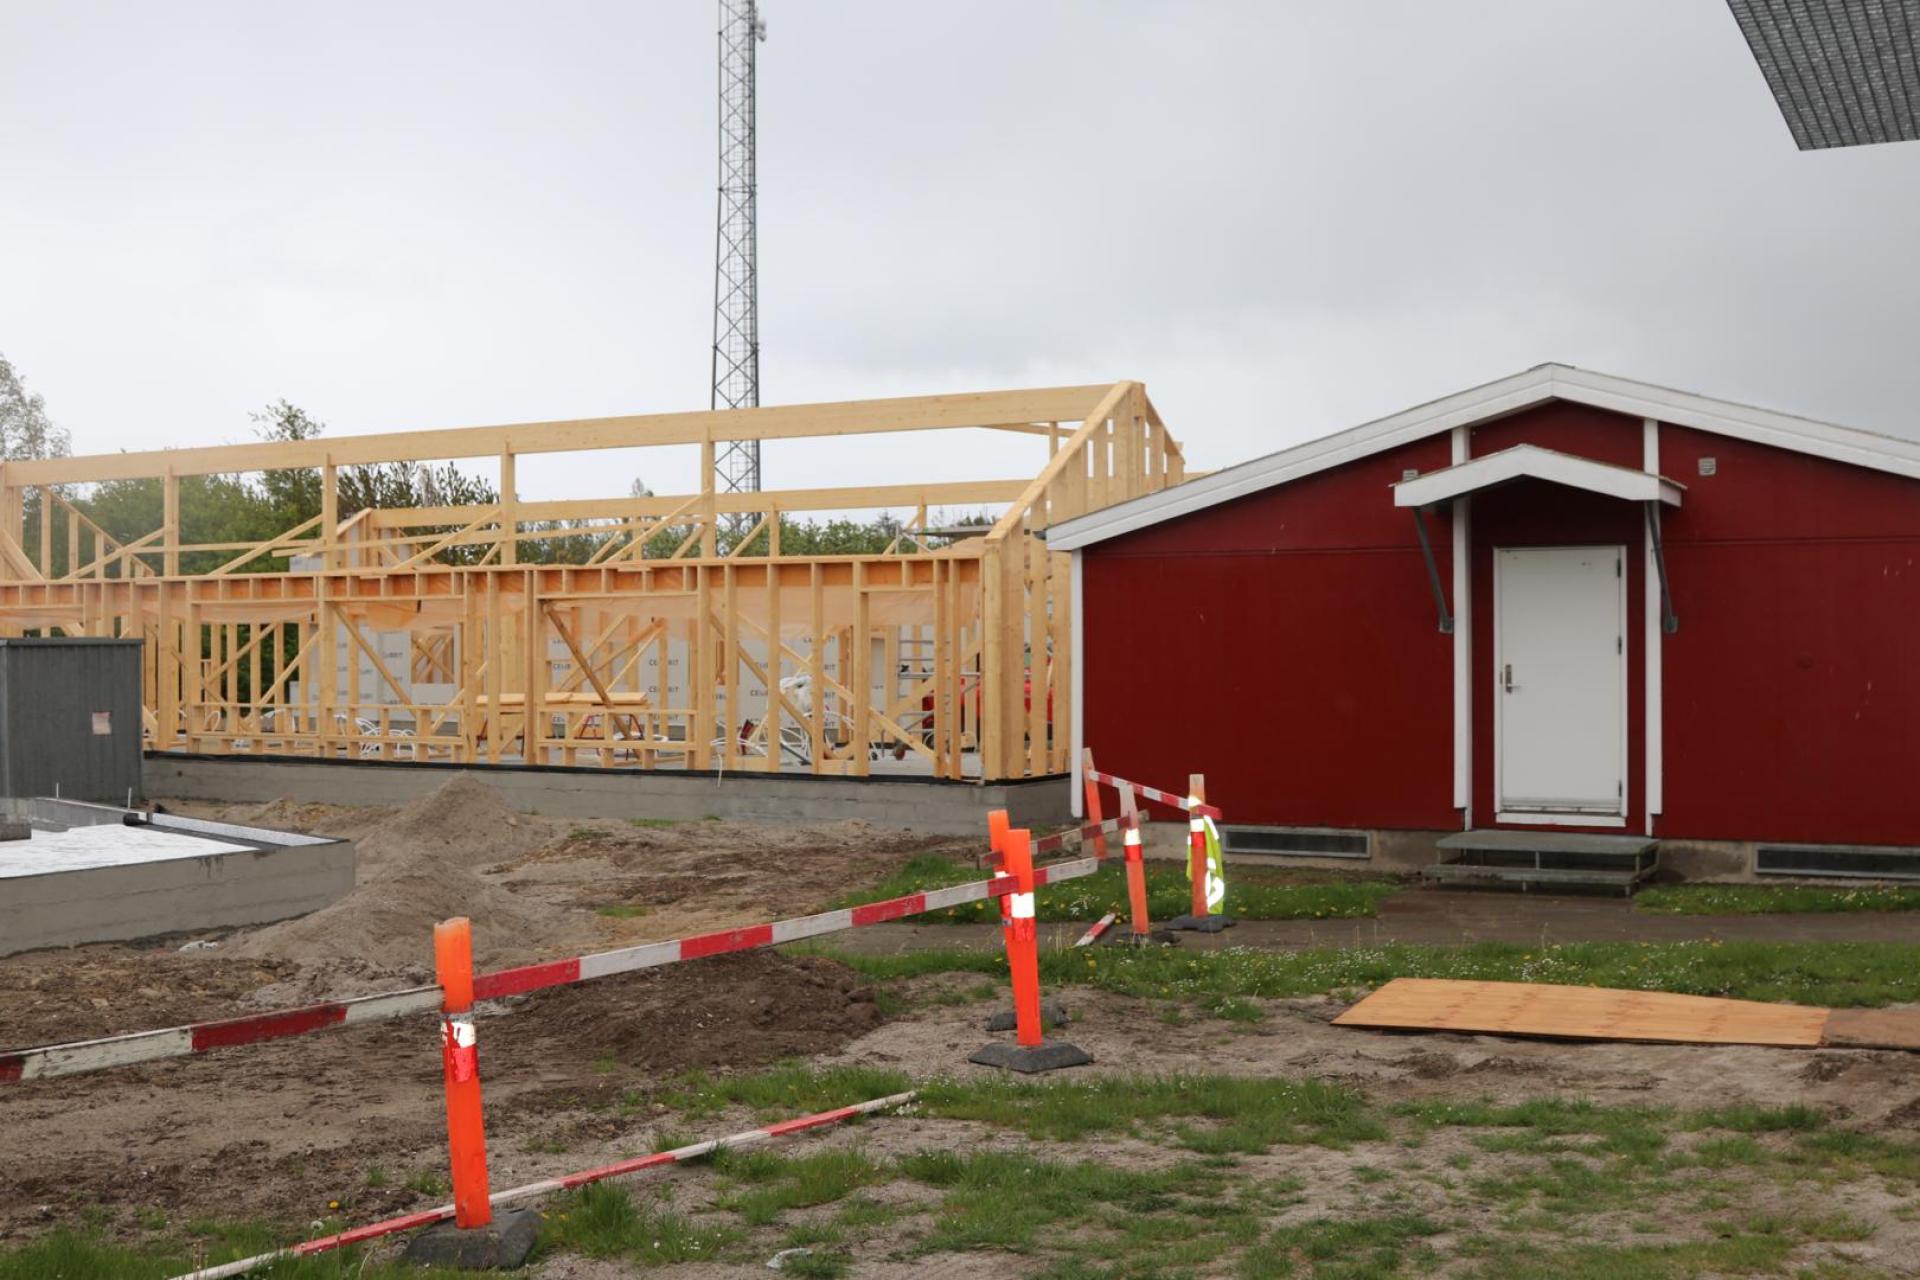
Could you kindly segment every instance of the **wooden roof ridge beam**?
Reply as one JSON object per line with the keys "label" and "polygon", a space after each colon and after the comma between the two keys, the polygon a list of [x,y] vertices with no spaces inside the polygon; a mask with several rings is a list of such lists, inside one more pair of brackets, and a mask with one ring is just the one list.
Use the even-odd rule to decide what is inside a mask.
{"label": "wooden roof ridge beam", "polygon": [[979,428],[1049,433],[1051,423],[1081,420],[1110,387],[1100,385],[968,393],[743,409],[605,417],[355,435],[286,442],[260,442],[8,462],[7,485],[88,483],[174,474],[180,476],[482,457],[747,440],[789,439],[930,430]]}
{"label": "wooden roof ridge beam", "polygon": [[[772,503],[784,514],[809,511],[856,510],[1010,502],[1016,500],[1030,483],[1026,478],[758,491],[753,493],[716,493],[712,499],[718,514],[758,513]],[[519,502],[517,509],[521,522],[539,522],[683,515],[703,494]],[[444,528],[468,523],[478,506],[379,509],[370,518],[375,529]]]}

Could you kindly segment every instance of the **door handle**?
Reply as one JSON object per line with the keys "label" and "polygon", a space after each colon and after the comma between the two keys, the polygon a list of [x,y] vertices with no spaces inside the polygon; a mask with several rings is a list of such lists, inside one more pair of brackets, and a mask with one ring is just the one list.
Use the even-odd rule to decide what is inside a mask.
{"label": "door handle", "polygon": [[1515,687],[1513,679],[1513,671],[1512,664],[1504,664],[1503,673],[1503,687],[1505,692],[1510,693],[1514,691]]}

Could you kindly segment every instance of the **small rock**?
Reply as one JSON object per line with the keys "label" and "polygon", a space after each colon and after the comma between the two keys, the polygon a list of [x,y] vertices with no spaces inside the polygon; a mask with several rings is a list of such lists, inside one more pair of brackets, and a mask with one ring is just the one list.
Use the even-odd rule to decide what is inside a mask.
{"label": "small rock", "polygon": [[777,1271],[784,1270],[789,1259],[811,1256],[813,1252],[810,1248],[796,1247],[780,1251],[771,1257],[766,1264],[768,1268]]}

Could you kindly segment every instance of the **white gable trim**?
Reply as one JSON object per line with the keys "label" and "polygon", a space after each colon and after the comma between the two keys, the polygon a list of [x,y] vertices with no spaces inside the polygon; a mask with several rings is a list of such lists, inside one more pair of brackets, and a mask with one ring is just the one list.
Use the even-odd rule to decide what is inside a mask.
{"label": "white gable trim", "polygon": [[1449,500],[1522,478],[1534,478],[1628,501],[1656,501],[1679,507],[1685,487],[1654,474],[1604,463],[1529,444],[1522,444],[1392,485],[1396,507],[1420,507]]}
{"label": "white gable trim", "polygon": [[1913,478],[1920,478],[1920,443],[1765,410],[1558,364],[1546,364],[1493,382],[1053,526],[1046,537],[1054,550],[1072,550],[1242,497],[1458,427],[1494,420],[1557,399],[1703,430]]}

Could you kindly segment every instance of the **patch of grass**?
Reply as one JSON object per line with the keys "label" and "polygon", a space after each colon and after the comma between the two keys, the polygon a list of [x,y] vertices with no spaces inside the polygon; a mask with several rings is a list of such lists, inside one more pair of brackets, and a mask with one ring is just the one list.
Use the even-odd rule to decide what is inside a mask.
{"label": "patch of grass", "polygon": [[1664,1245],[1615,1246],[1599,1244],[1579,1244],[1562,1247],[1540,1246],[1521,1243],[1482,1241],[1478,1250],[1484,1260],[1467,1274],[1478,1280],[1689,1280],[1696,1277],[1778,1273],[1794,1243],[1778,1236],[1735,1235],[1707,1242]]}
{"label": "patch of grass", "polygon": [[[62,1230],[25,1244],[0,1249],[0,1280],[162,1280],[202,1266],[265,1252],[291,1240],[260,1224],[202,1224],[187,1234],[196,1238],[138,1246],[110,1243],[90,1234]],[[371,1262],[357,1249],[276,1263],[268,1273],[278,1280],[451,1280],[465,1273],[439,1268],[423,1269]]]}
{"label": "patch of grass", "polygon": [[1020,1129],[1030,1137],[1073,1140],[1100,1133],[1133,1133],[1150,1124],[1169,1132],[1179,1145],[1207,1154],[1264,1152],[1277,1145],[1339,1146],[1386,1137],[1385,1127],[1355,1090],[1318,1081],[1204,1075],[1159,1077],[1137,1076],[1042,1084],[994,1078],[934,1082],[921,1090],[921,1104],[928,1114]]}
{"label": "patch of grass", "polygon": [[802,1155],[788,1155],[774,1152],[722,1153],[715,1167],[744,1188],[718,1201],[720,1207],[737,1213],[748,1224],[758,1226],[774,1222],[787,1210],[837,1202],[859,1188],[888,1181],[892,1173],[858,1150],[825,1150]]}
{"label": "patch of grass", "polygon": [[[1042,982],[1048,986],[1089,985],[1129,995],[1216,1003],[1227,997],[1283,997],[1365,991],[1400,976],[1534,982],[1673,992],[1836,1007],[1865,1007],[1920,1000],[1920,945],[1905,943],[1786,943],[1691,941],[1665,944],[1591,943],[1539,946],[1488,943],[1459,946],[1394,945],[1345,949],[1325,948],[1286,952],[1232,948],[1202,952],[1173,948],[1101,951],[1091,966],[1084,950],[1050,949],[1041,954]],[[885,980],[956,971],[999,974],[1005,963],[996,951],[955,949],[882,956],[840,954],[836,957],[870,978]]]}
{"label": "patch of grass", "polygon": [[790,1256],[783,1261],[781,1269],[782,1274],[801,1278],[805,1280],[834,1280],[847,1274],[852,1261],[844,1254],[836,1251],[816,1251]]}
{"label": "patch of grass", "polygon": [[800,1064],[785,1063],[761,1072],[716,1078],[704,1072],[688,1073],[658,1097],[661,1103],[691,1116],[709,1115],[734,1104],[787,1119],[903,1092],[913,1087],[904,1072],[854,1066],[816,1070]]}
{"label": "patch of grass", "polygon": [[1276,1230],[1262,1249],[1244,1255],[1241,1274],[1248,1280],[1274,1280],[1297,1276],[1345,1280],[1368,1280],[1405,1274],[1404,1264],[1411,1260],[1423,1275],[1435,1259],[1430,1249],[1414,1249],[1414,1259],[1406,1256],[1415,1242],[1441,1233],[1442,1228],[1425,1218],[1408,1214],[1377,1217],[1322,1218]]}
{"label": "patch of grass", "polygon": [[1833,1129],[1820,1132],[1798,1134],[1790,1151],[1782,1158],[1789,1164],[1844,1178],[1856,1178],[1868,1172],[1904,1184],[1920,1184],[1920,1144],[1858,1131]]}
{"label": "patch of grass", "polygon": [[1738,1104],[1724,1107],[1692,1112],[1683,1117],[1683,1127],[1697,1130],[1710,1129],[1741,1133],[1809,1132],[1825,1128],[1828,1117],[1818,1109],[1798,1104],[1775,1108],[1748,1104]]}
{"label": "patch of grass", "polygon": [[1177,1196],[1208,1196],[1218,1189],[1219,1173],[1194,1163],[1161,1170],[1128,1170],[1097,1162],[1062,1162],[1007,1152],[938,1150],[919,1152],[898,1162],[904,1175],[945,1193],[932,1230],[913,1247],[920,1252],[1002,1249],[1017,1252],[1032,1252],[1043,1239],[1062,1240],[1061,1225],[1089,1220],[1103,1207],[1112,1206],[1133,1215],[1158,1213],[1178,1204]]}
{"label": "patch of grass", "polygon": [[1646,887],[1635,896],[1635,909],[1649,913],[1687,915],[1728,915],[1920,911],[1920,886],[1867,885],[1839,887],[1745,884],[1730,885],[1696,884]]}
{"label": "patch of grass", "polygon": [[555,1201],[549,1210],[541,1234],[541,1250],[567,1249],[598,1258],[624,1258],[650,1265],[696,1261],[713,1258],[737,1238],[737,1233],[718,1224],[698,1223],[686,1216],[653,1205],[636,1203],[626,1188],[602,1183],[590,1185]]}
{"label": "patch of grass", "polygon": [[1480,1102],[1423,1102],[1400,1104],[1393,1111],[1423,1126],[1493,1129],[1501,1132],[1478,1139],[1475,1144],[1485,1151],[1542,1155],[1575,1152],[1645,1158],[1664,1150],[1673,1114],[1670,1110],[1636,1107],[1608,1107],[1581,1100],[1542,1098],[1509,1105]]}
{"label": "patch of grass", "polygon": [[[653,817],[631,817],[624,820],[630,826],[646,829],[668,829],[681,825],[683,820]],[[707,819],[711,821],[716,819]]]}
{"label": "patch of grass", "polygon": [[[1225,913],[1244,920],[1330,919],[1376,916],[1379,901],[1401,888],[1389,881],[1353,880],[1306,881],[1236,868],[1229,882]],[[1042,921],[1074,922],[1095,920],[1111,910],[1125,918],[1129,911],[1123,866],[1115,859],[1095,874],[1041,887],[1036,894],[1036,918]],[[936,854],[913,858],[879,884],[849,896],[835,905],[844,907],[987,878],[986,870]],[[1148,904],[1150,916],[1161,920],[1187,912],[1192,892],[1183,867],[1155,862],[1147,867]],[[996,921],[1001,917],[998,900],[983,900],[915,917],[926,922],[971,923]]]}

